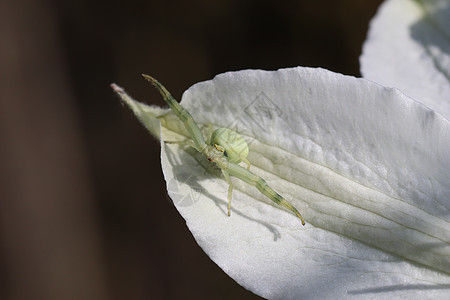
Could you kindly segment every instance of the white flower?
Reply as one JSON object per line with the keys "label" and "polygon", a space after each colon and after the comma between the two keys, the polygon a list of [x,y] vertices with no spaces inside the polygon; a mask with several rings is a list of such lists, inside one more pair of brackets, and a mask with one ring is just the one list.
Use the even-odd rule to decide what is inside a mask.
{"label": "white flower", "polygon": [[[270,72],[253,70],[226,73],[216,76],[213,80],[196,84],[184,93],[181,104],[190,111],[197,123],[235,129],[244,136],[250,147],[249,159],[253,170],[300,210],[307,223],[304,228],[296,216],[274,205],[254,188],[232,178],[234,184],[231,217],[227,217],[227,183],[198,153],[174,144],[161,144],[161,159],[169,194],[196,240],[209,257],[242,286],[263,297],[286,299],[347,299],[370,298],[446,299],[450,292],[450,122],[444,118],[448,103],[440,105],[438,112],[407,97],[396,89],[387,88],[367,80],[341,75],[326,70],[297,67]],[[178,140],[187,136],[184,126],[172,113],[144,105],[124,96],[125,100],[148,129],[165,141]],[[371,34],[362,60],[378,42],[370,40],[376,37],[378,23],[396,2],[417,2],[397,0],[388,2],[372,24]],[[423,99],[437,99],[431,94],[420,94],[401,86],[410,96],[425,95]],[[444,91],[449,89],[447,76],[446,87],[439,80],[434,88]],[[440,77],[420,69],[424,74],[418,78]],[[382,83],[397,87],[397,81]],[[155,119],[156,115],[161,122],[161,132]],[[364,74],[370,74],[369,67],[364,67]],[[448,51],[441,56],[448,60]],[[410,27],[404,26],[404,36]],[[395,19],[388,22],[395,27]],[[408,14],[413,9],[399,12]]]}

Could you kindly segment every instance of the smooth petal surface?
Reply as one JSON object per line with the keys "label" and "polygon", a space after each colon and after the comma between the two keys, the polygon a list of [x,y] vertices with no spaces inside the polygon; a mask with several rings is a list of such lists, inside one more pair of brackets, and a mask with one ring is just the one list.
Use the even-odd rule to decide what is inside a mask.
{"label": "smooth petal surface", "polygon": [[[393,89],[384,88],[367,80],[336,74],[322,69],[294,68],[271,72],[255,70],[227,73],[216,76],[213,80],[193,85],[183,96],[182,105],[189,110],[198,123],[231,128],[242,134],[249,144],[252,169],[301,211],[307,223],[304,228],[294,215],[274,205],[254,188],[232,177],[234,185],[231,217],[227,217],[227,184],[218,171],[208,164],[207,160],[194,150],[173,144],[162,144],[162,165],[170,196],[200,246],[226,273],[246,288],[266,298],[295,299],[353,299],[364,298],[443,299],[450,293],[450,148],[450,124],[446,119]],[[186,134],[177,118],[170,113],[160,117],[162,140],[182,139]]]}
{"label": "smooth petal surface", "polygon": [[360,60],[363,77],[388,87],[395,87],[414,99],[423,103],[441,114],[450,120],[450,1],[446,0],[388,0],[383,3],[378,12],[371,22],[368,37],[363,47],[363,53]]}

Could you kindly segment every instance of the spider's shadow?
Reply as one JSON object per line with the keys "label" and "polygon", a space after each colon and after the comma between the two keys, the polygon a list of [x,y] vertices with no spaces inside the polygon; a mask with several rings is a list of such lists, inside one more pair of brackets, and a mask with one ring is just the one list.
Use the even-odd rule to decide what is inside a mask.
{"label": "spider's shadow", "polygon": [[[179,154],[175,156],[175,149],[164,143],[165,151],[168,159],[173,168],[174,176],[177,180],[181,180],[185,184],[189,185],[192,190],[200,194],[198,198],[202,195],[213,200],[218,209],[220,209],[223,213],[224,217],[228,217],[227,211],[228,199],[221,199],[202,186],[201,182],[213,178],[217,180],[224,180],[223,176],[219,168],[211,163],[200,153],[191,147],[187,146],[176,145],[180,150]],[[236,214],[254,222],[257,222],[266,227],[274,236],[274,241],[276,241],[282,236],[274,225],[255,218],[252,218],[232,207],[230,219]],[[237,201],[234,197],[231,201]],[[193,199],[193,202],[198,200]]]}

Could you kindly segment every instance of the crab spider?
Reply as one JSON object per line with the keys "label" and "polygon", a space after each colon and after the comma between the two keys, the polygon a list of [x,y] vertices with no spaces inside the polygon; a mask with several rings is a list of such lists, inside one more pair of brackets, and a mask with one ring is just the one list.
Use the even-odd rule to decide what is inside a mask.
{"label": "crab spider", "polygon": [[[165,101],[176,115],[184,124],[191,138],[191,139],[180,143],[189,145],[204,155],[211,162],[220,168],[229,186],[228,191],[228,217],[231,213],[231,202],[233,186],[230,177],[236,177],[252,186],[254,186],[263,194],[277,204],[283,206],[293,212],[296,216],[300,218],[302,225],[305,225],[304,219],[297,209],[269,186],[264,179],[250,171],[250,163],[246,158],[249,151],[248,145],[244,139],[235,131],[225,128],[219,128],[212,132],[212,128],[210,126],[210,134],[206,141],[199,127],[189,112],[176,101],[164,86],[151,76],[143,74],[142,76],[158,89]],[[247,168],[240,166],[241,161],[247,164]]]}

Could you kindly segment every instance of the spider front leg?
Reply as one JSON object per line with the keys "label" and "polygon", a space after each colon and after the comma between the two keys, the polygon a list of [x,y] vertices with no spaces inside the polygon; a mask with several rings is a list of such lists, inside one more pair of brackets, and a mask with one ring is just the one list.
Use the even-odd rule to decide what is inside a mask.
{"label": "spider front leg", "polygon": [[164,100],[175,114],[183,123],[185,127],[189,133],[193,142],[195,146],[194,148],[201,152],[206,146],[204,138],[197,124],[189,112],[176,101],[164,86],[155,79],[148,75],[142,74],[142,76],[158,89]]}
{"label": "spider front leg", "polygon": [[230,176],[227,171],[226,171],[222,169],[222,172],[226,180],[229,185],[228,192],[228,216],[232,215],[231,214],[231,201],[232,195],[233,185],[231,181]]}
{"label": "spider front leg", "polygon": [[195,149],[196,149],[196,146],[194,142],[190,139],[186,139],[182,141],[164,141],[164,143],[169,144],[177,144],[181,146],[186,146],[191,147]]}
{"label": "spider front leg", "polygon": [[230,162],[227,166],[227,176],[233,176],[255,187],[263,194],[275,203],[288,209],[294,213],[301,221],[304,226],[305,222],[299,211],[289,202],[285,199],[268,185],[266,181],[261,177],[246,169],[238,165]]}

